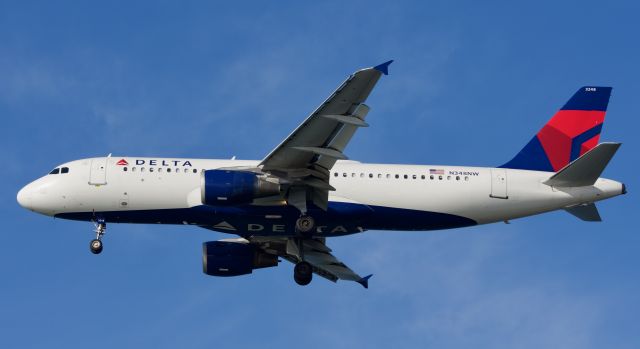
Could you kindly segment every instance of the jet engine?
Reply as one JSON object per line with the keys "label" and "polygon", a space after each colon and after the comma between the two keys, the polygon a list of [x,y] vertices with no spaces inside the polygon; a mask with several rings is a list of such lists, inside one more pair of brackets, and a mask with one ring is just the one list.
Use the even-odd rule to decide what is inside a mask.
{"label": "jet engine", "polygon": [[207,170],[202,173],[201,192],[201,199],[203,204],[215,206],[224,205],[234,205],[251,203],[254,199],[271,196],[278,195],[280,191],[280,184],[268,181],[264,177],[252,172],[247,171],[225,170]]}
{"label": "jet engine", "polygon": [[249,274],[255,269],[278,266],[278,256],[263,252],[254,245],[240,241],[211,241],[203,243],[203,272],[208,275],[215,276],[235,276]]}

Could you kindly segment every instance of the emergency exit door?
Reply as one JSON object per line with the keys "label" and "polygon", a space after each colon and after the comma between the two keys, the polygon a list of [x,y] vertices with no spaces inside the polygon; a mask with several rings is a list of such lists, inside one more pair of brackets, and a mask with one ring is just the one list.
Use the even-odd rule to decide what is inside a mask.
{"label": "emergency exit door", "polygon": [[492,181],[491,182],[491,192],[490,196],[493,198],[504,199],[508,199],[507,182],[507,174],[506,169],[495,168],[491,170]]}

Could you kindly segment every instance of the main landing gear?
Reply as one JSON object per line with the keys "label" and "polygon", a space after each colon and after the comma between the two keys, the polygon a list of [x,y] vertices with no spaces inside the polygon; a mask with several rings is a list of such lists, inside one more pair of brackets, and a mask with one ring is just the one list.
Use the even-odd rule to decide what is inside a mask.
{"label": "main landing gear", "polygon": [[308,285],[312,281],[313,271],[311,264],[305,261],[301,261],[295,265],[294,270],[294,279],[297,284],[303,286]]}
{"label": "main landing gear", "polygon": [[96,238],[90,242],[90,251],[94,254],[100,254],[103,249],[103,244],[101,240],[106,231],[106,223],[104,219],[100,218],[95,221],[95,228]]}
{"label": "main landing gear", "polygon": [[298,233],[308,233],[312,231],[314,229],[315,225],[315,220],[310,216],[306,215],[302,215],[301,217],[296,220],[295,228]]}
{"label": "main landing gear", "polygon": [[300,262],[297,263],[294,268],[294,279],[297,284],[302,286],[306,286],[312,281],[313,273],[313,268],[311,264],[304,260],[304,239],[310,237],[315,227],[315,220],[310,216],[303,214],[296,222],[295,227],[298,234],[297,243],[299,258]]}

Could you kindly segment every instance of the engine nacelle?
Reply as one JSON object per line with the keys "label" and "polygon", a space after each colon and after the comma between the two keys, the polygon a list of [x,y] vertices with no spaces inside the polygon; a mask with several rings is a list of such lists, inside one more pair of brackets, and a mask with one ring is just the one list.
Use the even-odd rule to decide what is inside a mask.
{"label": "engine nacelle", "polygon": [[254,269],[278,266],[278,256],[266,253],[260,250],[255,246],[248,243],[229,241],[211,241],[203,243],[203,272],[208,275],[215,276],[237,276],[251,273]]}
{"label": "engine nacelle", "polygon": [[202,173],[201,192],[201,199],[203,204],[215,206],[224,205],[234,205],[250,203],[257,198],[278,195],[280,191],[280,185],[266,180],[255,173],[246,171],[224,170],[207,170]]}

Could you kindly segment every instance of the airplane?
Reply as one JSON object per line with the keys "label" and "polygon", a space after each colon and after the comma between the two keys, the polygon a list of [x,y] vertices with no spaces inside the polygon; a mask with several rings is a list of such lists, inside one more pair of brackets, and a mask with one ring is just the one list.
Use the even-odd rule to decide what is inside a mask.
{"label": "airplane", "polygon": [[490,168],[466,166],[380,164],[348,160],[343,152],[356,131],[369,125],[364,121],[371,108],[364,103],[382,75],[388,75],[389,61],[374,67],[359,70],[352,74],[280,144],[261,160],[167,158],[124,156],[110,156],[81,159],[61,164],[44,176],[26,185],[17,194],[17,202],[26,209],[55,218],[93,222],[95,237],[90,243],[90,251],[97,255],[104,249],[102,240],[108,223],[130,223],[192,225],[218,232],[232,234],[236,237],[203,243],[203,273],[213,276],[234,276],[250,274],[256,269],[278,266],[281,258],[294,264],[294,281],[300,285],[309,285],[314,274],[334,282],[341,280],[354,281],[367,288],[370,275],[363,277],[335,257],[326,243],[326,238],[364,232],[368,230],[425,231],[466,227],[510,220],[556,210],[564,210],[584,221],[600,221],[601,217],[594,203],[626,193],[625,184],[599,177],[621,144],[617,143],[598,143],[612,87],[582,86],[568,101],[512,159],[503,165]]}

